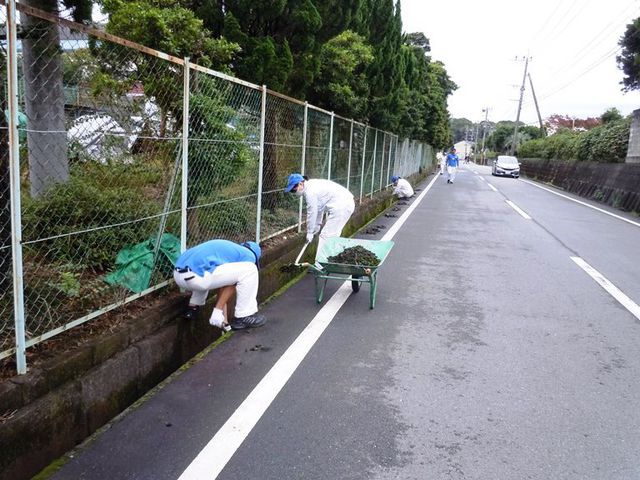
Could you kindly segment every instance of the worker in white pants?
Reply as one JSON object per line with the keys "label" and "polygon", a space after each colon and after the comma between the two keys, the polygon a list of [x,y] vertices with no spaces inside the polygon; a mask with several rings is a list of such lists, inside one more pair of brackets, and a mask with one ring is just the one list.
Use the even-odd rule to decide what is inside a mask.
{"label": "worker in white pants", "polygon": [[450,152],[446,157],[447,169],[447,183],[454,183],[455,178],[457,170],[459,163],[459,158],[456,153],[456,149],[452,148]]}
{"label": "worker in white pants", "polygon": [[[304,196],[307,210],[307,230],[306,239],[308,243],[312,242],[315,234],[319,232],[319,238],[317,252],[320,252],[326,239],[340,236],[344,227],[355,210],[354,198],[349,190],[335,182],[324,179],[311,179],[298,173],[294,173],[289,176],[285,192],[294,194],[298,196]],[[326,211],[326,222],[322,228],[322,222]]]}
{"label": "worker in white pants", "polygon": [[400,199],[406,199],[411,197],[414,195],[414,191],[412,187],[409,182],[405,179],[399,176],[393,176],[391,180],[394,188],[393,193],[395,195]]}
{"label": "worker in white pants", "polygon": [[445,170],[446,162],[446,158],[442,152],[437,152],[436,157],[440,171],[440,175],[443,175]]}
{"label": "worker in white pants", "polygon": [[[186,250],[177,260],[174,276],[177,285],[181,288],[192,292],[185,317],[194,319],[200,306],[205,304],[209,291],[213,289],[219,289],[217,300],[209,321],[210,324],[226,330],[231,329],[235,330],[258,327],[266,323],[266,318],[258,313],[257,297],[259,281],[258,269],[261,250],[258,244],[254,242],[239,244],[226,240],[219,239],[206,242]],[[224,314],[224,307],[235,292],[236,302],[233,322],[228,322]]]}

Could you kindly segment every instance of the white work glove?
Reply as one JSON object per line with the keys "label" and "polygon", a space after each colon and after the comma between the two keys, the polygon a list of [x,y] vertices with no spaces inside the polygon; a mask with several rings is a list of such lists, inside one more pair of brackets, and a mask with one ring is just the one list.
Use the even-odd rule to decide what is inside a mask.
{"label": "white work glove", "polygon": [[312,242],[314,237],[314,233],[308,232],[306,235],[306,239],[307,243],[311,243]]}
{"label": "white work glove", "polygon": [[209,323],[213,326],[223,329],[225,331],[229,331],[230,327],[225,320],[224,313],[221,309],[214,308],[210,318]]}

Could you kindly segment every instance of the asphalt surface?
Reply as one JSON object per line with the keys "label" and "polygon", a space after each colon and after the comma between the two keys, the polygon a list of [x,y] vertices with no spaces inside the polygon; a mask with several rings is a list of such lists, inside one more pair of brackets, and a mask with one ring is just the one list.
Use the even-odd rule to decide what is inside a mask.
{"label": "asphalt surface", "polygon": [[[396,245],[380,269],[376,308],[368,310],[368,284],[349,298],[217,478],[226,479],[640,479],[640,385],[640,322],[569,258],[581,257],[635,302],[640,304],[640,228],[537,188],[521,180],[491,177],[488,168],[469,165],[460,171],[454,185],[439,176],[393,239]],[[73,453],[54,479],[177,479],[321,308],[315,303],[313,281],[310,275],[260,310],[270,318],[265,328],[236,333]],[[371,224],[385,226],[375,235],[360,234],[360,238],[379,239],[398,218],[382,216]],[[510,200],[533,218],[525,219],[505,202]],[[328,281],[325,304],[340,284]],[[404,205],[385,213],[399,216],[410,207]],[[424,192],[425,182],[411,202]]]}

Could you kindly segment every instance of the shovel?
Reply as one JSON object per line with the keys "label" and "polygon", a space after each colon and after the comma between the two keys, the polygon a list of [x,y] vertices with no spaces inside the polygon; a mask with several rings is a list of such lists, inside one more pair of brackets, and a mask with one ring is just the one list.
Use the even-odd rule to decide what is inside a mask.
{"label": "shovel", "polygon": [[299,263],[300,260],[303,254],[310,243],[311,242],[306,242],[303,246],[296,259],[294,263],[295,266],[307,266],[306,262],[302,264]]}
{"label": "shovel", "polygon": [[299,262],[310,242],[306,242],[303,246],[296,259],[294,263],[281,266],[280,269],[281,272],[291,273],[294,272],[299,272],[303,268],[309,266],[307,262],[299,263]]}

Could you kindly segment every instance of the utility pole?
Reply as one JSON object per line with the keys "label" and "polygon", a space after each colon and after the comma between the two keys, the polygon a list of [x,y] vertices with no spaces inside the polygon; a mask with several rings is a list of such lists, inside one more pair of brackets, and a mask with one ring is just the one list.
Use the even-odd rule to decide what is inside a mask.
{"label": "utility pole", "polygon": [[465,138],[464,153],[466,159],[467,153],[467,148],[469,136],[469,126],[466,126],[465,129]]}
{"label": "utility pole", "polygon": [[528,74],[530,84],[534,101],[541,131],[543,137],[546,136],[546,131],[545,131],[540,112],[538,104],[537,99],[530,74]]}
{"label": "utility pole", "polygon": [[523,96],[525,88],[525,80],[526,82],[528,63],[530,58],[528,55],[525,59],[525,65],[523,78],[520,90],[519,104],[518,107],[516,120],[514,129],[514,133],[510,151],[511,155],[514,155],[516,146],[517,136],[518,127],[522,104],[523,100]]}
{"label": "utility pole", "polygon": [[478,137],[479,123],[477,123],[476,126],[475,135],[473,140],[474,144],[474,163],[477,163],[477,159],[478,143],[477,141]]}
{"label": "utility pole", "polygon": [[485,166],[485,141],[488,117],[489,107],[486,107],[486,108],[482,110],[485,114],[485,118],[484,120],[482,140],[481,157],[481,164]]}

